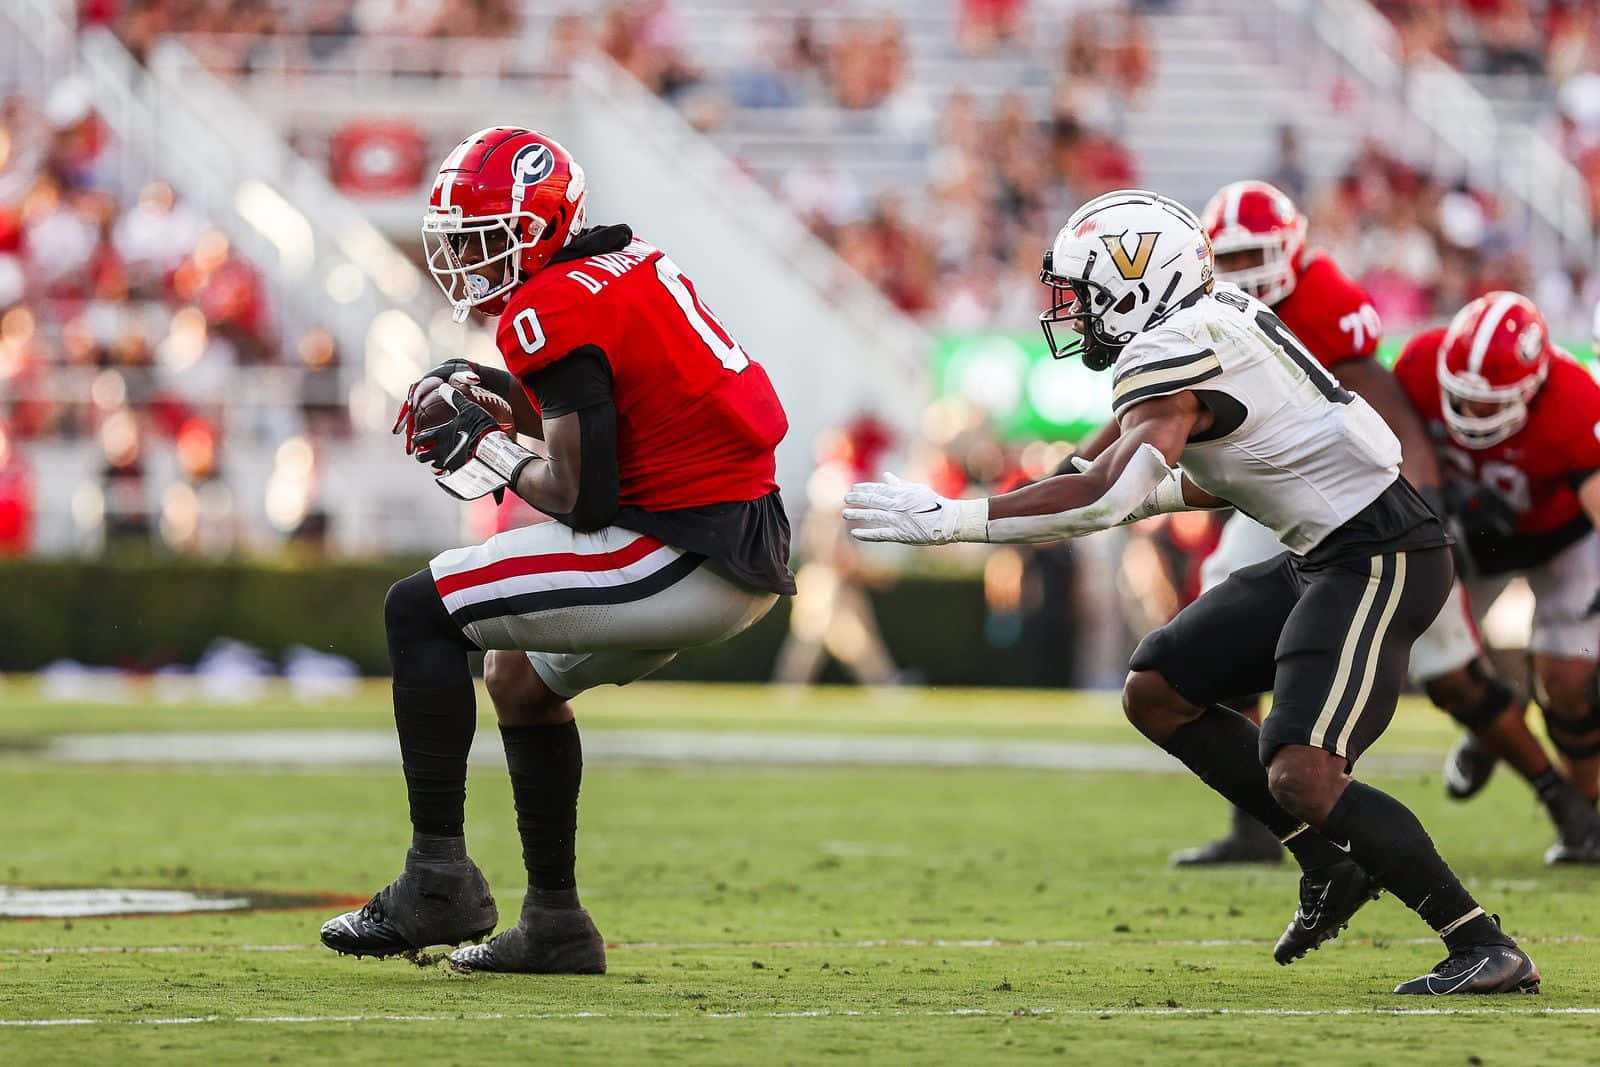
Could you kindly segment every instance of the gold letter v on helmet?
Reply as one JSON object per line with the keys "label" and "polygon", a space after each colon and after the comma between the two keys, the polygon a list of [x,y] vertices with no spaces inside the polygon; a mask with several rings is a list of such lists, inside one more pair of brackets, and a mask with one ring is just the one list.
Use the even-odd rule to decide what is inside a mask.
{"label": "gold letter v on helmet", "polygon": [[1127,231],[1117,235],[1102,235],[1101,239],[1111,257],[1114,264],[1124,279],[1131,281],[1142,277],[1146,271],[1157,240],[1161,236],[1159,232],[1138,232],[1138,245],[1132,257],[1128,255],[1124,242]]}

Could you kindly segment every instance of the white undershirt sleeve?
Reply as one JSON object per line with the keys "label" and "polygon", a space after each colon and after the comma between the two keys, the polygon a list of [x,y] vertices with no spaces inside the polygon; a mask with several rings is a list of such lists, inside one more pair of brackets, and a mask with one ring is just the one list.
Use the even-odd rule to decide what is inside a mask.
{"label": "white undershirt sleeve", "polygon": [[1163,482],[1174,478],[1175,473],[1155,446],[1142,443],[1124,469],[1098,500],[1086,505],[1054,514],[991,519],[987,523],[987,541],[999,543],[1035,543],[1070,538],[1117,526],[1135,516],[1146,500]]}

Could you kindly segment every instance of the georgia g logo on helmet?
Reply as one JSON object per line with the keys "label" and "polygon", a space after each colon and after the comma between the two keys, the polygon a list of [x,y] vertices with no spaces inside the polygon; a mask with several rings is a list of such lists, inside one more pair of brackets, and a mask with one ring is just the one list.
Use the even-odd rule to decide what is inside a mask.
{"label": "georgia g logo on helmet", "polygon": [[511,165],[511,172],[513,180],[516,184],[526,186],[535,185],[551,175],[555,166],[555,158],[550,149],[542,143],[532,143],[520,149],[513,159]]}

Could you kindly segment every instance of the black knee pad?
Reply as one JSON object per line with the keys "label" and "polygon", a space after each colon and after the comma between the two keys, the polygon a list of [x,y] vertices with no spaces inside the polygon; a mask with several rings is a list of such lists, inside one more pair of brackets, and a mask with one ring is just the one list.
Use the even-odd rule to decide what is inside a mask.
{"label": "black knee pad", "polygon": [[[1600,754],[1600,737],[1590,736],[1600,734],[1600,671],[1590,681],[1587,710],[1584,714],[1574,717],[1559,717],[1541,703],[1539,705],[1544,716],[1547,733],[1552,744],[1564,757],[1574,760],[1591,758]],[[1533,668],[1530,655],[1530,675]]]}
{"label": "black knee pad", "polygon": [[1481,697],[1474,703],[1462,706],[1454,706],[1443,699],[1439,686],[1432,682],[1424,683],[1424,689],[1431,701],[1469,731],[1475,731],[1493,722],[1516,697],[1515,691],[1486,669],[1481,660],[1475,660],[1467,665],[1468,673],[1484,688]]}
{"label": "black knee pad", "polygon": [[1600,729],[1600,710],[1592,702],[1586,714],[1576,718],[1558,718],[1547,709],[1543,709],[1547,733],[1552,744],[1563,756],[1574,760],[1591,758],[1600,754]]}
{"label": "black knee pad", "polygon": [[385,626],[391,637],[402,636],[436,637],[447,631],[459,635],[459,630],[450,619],[429,570],[423,569],[395,583],[389,589],[385,599]]}
{"label": "black knee pad", "polygon": [[385,624],[391,662],[397,684],[420,687],[432,685],[434,677],[445,674],[453,675],[464,668],[461,653],[475,648],[451,619],[434,583],[431,572],[424,569],[392,585],[385,598]]}

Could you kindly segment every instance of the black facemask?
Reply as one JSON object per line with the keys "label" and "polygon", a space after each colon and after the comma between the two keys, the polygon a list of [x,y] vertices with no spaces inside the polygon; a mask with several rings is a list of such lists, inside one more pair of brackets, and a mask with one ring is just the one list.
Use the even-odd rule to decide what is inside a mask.
{"label": "black facemask", "polygon": [[[1110,305],[1110,295],[1093,283],[1075,279],[1062,284],[1062,279],[1050,273],[1048,262],[1040,280],[1052,289],[1052,307],[1040,315],[1039,322],[1055,359],[1063,359],[1078,356],[1089,369],[1099,371],[1112,367],[1124,347],[1104,334],[1100,316]],[[1068,326],[1068,335],[1058,342],[1055,327]]]}

